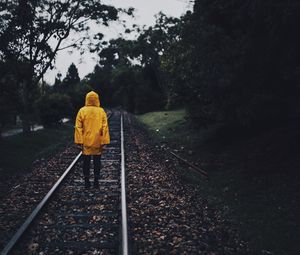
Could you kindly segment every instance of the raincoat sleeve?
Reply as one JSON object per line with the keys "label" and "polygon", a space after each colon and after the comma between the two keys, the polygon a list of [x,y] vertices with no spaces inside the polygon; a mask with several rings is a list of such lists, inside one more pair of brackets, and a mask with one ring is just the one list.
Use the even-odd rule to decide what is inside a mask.
{"label": "raincoat sleeve", "polygon": [[83,112],[79,111],[76,117],[75,125],[74,142],[77,144],[83,144],[83,124],[82,113]]}
{"label": "raincoat sleeve", "polygon": [[108,123],[107,116],[104,110],[103,109],[102,122],[102,136],[101,143],[102,145],[109,144],[110,142],[110,137]]}

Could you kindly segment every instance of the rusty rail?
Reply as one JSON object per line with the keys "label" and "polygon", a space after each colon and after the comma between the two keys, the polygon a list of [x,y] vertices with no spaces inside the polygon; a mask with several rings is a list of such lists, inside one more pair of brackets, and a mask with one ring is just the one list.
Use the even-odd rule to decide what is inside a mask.
{"label": "rusty rail", "polygon": [[171,151],[169,151],[170,154],[175,157],[181,161],[195,170],[202,175],[207,179],[209,179],[208,173],[205,171],[196,166],[184,159],[179,156],[173,152]]}

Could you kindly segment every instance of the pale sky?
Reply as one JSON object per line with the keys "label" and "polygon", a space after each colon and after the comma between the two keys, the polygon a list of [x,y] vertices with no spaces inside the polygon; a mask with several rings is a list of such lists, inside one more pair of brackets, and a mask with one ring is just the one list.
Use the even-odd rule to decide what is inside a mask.
{"label": "pale sky", "polygon": [[[154,15],[158,14],[161,11],[168,16],[180,17],[183,14],[189,9],[191,9],[191,5],[188,0],[105,0],[104,2],[108,4],[123,8],[134,7],[136,10],[134,19],[130,18],[130,20],[127,19],[129,24],[134,24],[150,26],[155,23],[155,19]],[[45,79],[48,83],[53,84],[56,76],[59,71],[64,78],[68,68],[72,62],[76,65],[79,71],[79,75],[81,79],[89,73],[92,72],[97,62],[97,54],[92,54],[87,51],[82,57],[75,49],[71,55],[67,50],[59,52],[55,64],[55,69],[48,71],[45,75]],[[116,38],[122,30],[121,24],[115,23],[110,25],[107,29],[101,28],[100,31],[104,34],[106,39]],[[93,27],[92,31],[94,31]]]}

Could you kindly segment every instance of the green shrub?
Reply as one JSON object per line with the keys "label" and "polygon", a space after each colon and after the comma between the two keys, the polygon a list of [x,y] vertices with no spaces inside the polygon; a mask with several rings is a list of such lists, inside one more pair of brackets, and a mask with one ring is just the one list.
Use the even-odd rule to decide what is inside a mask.
{"label": "green shrub", "polygon": [[36,107],[40,120],[45,127],[51,127],[51,126],[59,124],[61,119],[65,117],[69,117],[71,112],[72,112],[72,106],[71,101],[69,96],[55,93],[53,94],[49,94],[45,95],[39,99],[36,103]]}

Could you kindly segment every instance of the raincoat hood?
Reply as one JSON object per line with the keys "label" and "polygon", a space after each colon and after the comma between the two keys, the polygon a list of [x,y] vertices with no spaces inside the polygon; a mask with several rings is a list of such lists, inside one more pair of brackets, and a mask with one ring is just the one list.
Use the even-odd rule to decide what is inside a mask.
{"label": "raincoat hood", "polygon": [[85,106],[93,106],[100,107],[100,102],[99,97],[97,93],[93,91],[92,91],[88,93],[87,94],[85,100]]}
{"label": "raincoat hood", "polygon": [[103,145],[110,143],[110,138],[108,122],[107,116],[104,110],[100,105],[99,97],[98,94],[92,91],[86,94],[85,107],[81,107],[77,114],[75,123],[74,142],[78,144],[82,145],[82,151],[83,155],[101,155],[103,147]]}

